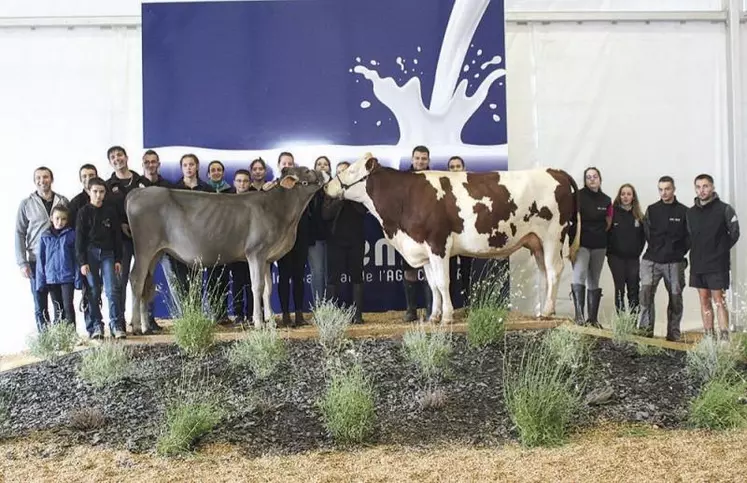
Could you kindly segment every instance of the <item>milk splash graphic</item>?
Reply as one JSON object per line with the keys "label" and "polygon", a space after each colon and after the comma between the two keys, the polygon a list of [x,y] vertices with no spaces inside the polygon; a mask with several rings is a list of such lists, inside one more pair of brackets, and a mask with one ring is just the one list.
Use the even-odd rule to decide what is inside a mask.
{"label": "milk splash graphic", "polygon": [[[420,80],[415,74],[400,87],[392,77],[381,78],[377,71],[362,65],[360,59],[355,59],[360,63],[351,70],[357,75],[361,75],[372,83],[374,96],[393,113],[400,130],[399,149],[410,149],[417,144],[442,147],[446,149],[458,147],[463,153],[465,146],[461,139],[461,132],[468,121],[486,99],[488,91],[494,82],[505,75],[505,69],[496,69],[489,73],[471,96],[466,95],[469,79],[464,79],[457,84],[470,43],[491,0],[455,0],[446,30],[438,60],[432,94],[428,108],[423,105]],[[482,69],[499,62],[499,56],[481,65]],[[486,146],[474,146],[475,150],[486,154]],[[399,56],[397,64],[404,70]],[[495,114],[492,119],[497,122],[500,118]]]}
{"label": "milk splash graphic", "polygon": [[[357,145],[335,144],[322,139],[288,139],[273,149],[255,150],[231,150],[211,149],[198,146],[159,146],[159,154],[163,157],[179,158],[184,152],[193,152],[200,157],[218,159],[229,157],[236,159],[276,158],[280,151],[291,150],[299,165],[311,167],[315,158],[323,154],[335,160],[355,161],[366,151],[374,152],[382,163],[396,168],[401,161],[409,158],[413,147],[420,143],[429,147],[432,159],[456,154],[469,158],[470,168],[480,168],[481,163],[494,169],[495,161],[506,163],[508,152],[507,145],[469,145],[462,142],[461,133],[467,122],[486,100],[490,87],[507,73],[502,68],[488,73],[471,96],[466,95],[470,79],[458,80],[462,71],[469,72],[472,81],[477,83],[488,67],[500,65],[503,59],[499,56],[486,57],[466,63],[465,59],[473,37],[491,0],[455,0],[443,39],[435,73],[433,91],[427,109],[423,103],[420,80],[417,76],[426,67],[416,58],[394,57],[398,73],[411,77],[400,87],[391,76],[382,78],[376,69],[382,69],[382,62],[376,59],[355,58],[356,65],[348,68],[348,73],[355,78],[355,82],[372,82],[372,94],[360,99],[358,107],[364,112],[372,108],[372,103],[378,101],[388,108],[393,115],[371,121],[373,129],[390,120],[399,124],[400,137],[396,145]],[[486,122],[493,123],[501,122],[501,117],[493,113]],[[491,102],[488,106],[491,111],[497,109],[497,103]],[[481,48],[475,53],[480,58],[484,53]],[[422,53],[423,47],[417,46],[417,55]],[[353,124],[362,124],[354,119]]]}

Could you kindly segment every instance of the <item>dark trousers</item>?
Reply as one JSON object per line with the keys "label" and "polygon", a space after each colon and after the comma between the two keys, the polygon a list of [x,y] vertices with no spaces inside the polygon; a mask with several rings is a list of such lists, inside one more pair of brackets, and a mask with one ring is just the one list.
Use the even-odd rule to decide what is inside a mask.
{"label": "dark trousers", "polygon": [[236,262],[228,265],[228,270],[231,275],[231,292],[233,299],[233,315],[240,319],[242,317],[247,319],[251,318],[253,311],[253,294],[251,290],[249,266],[247,262]]}
{"label": "dark trousers", "polygon": [[277,261],[279,280],[277,289],[281,310],[285,314],[289,313],[289,297],[290,287],[289,283],[293,283],[293,294],[294,308],[297,313],[303,311],[304,286],[304,275],[308,252],[308,243],[305,237],[297,237],[293,248],[284,256]]}
{"label": "dark trousers", "polygon": [[36,271],[36,262],[29,262],[31,272],[30,285],[34,303],[35,319],[38,332],[41,332],[48,324],[50,320],[48,306],[48,298],[49,292],[46,286],[38,292],[35,287],[36,283],[35,275]]}
{"label": "dark trousers", "polygon": [[472,263],[473,259],[471,257],[457,256],[451,257],[449,266],[450,270],[450,294],[453,301],[457,292],[462,294],[464,306],[468,305],[470,293]]}
{"label": "dark trousers", "polygon": [[680,335],[680,326],[683,314],[683,296],[682,292],[685,284],[685,274],[686,262],[664,263],[657,263],[643,259],[640,264],[641,290],[639,328],[653,330],[655,322],[655,293],[659,282],[663,279],[667,291],[669,295],[669,301],[667,309],[667,337],[671,339],[678,339]]}
{"label": "dark trousers", "polygon": [[363,282],[363,263],[365,248],[365,244],[342,244],[336,243],[334,239],[327,240],[328,248],[328,276],[327,285],[336,285],[341,284],[341,278],[344,273],[349,273],[351,284],[359,284]]}
{"label": "dark trousers", "polygon": [[64,320],[75,327],[76,317],[74,305],[74,284],[70,283],[65,284],[50,284],[48,287],[54,309],[54,317],[55,323],[59,323]]}
{"label": "dark trousers", "polygon": [[206,298],[210,308],[212,315],[215,320],[219,320],[223,318],[227,315],[227,303],[229,280],[229,270],[227,265],[216,265],[207,268],[208,274],[206,292]]}
{"label": "dark trousers", "polygon": [[609,267],[612,274],[615,291],[615,306],[618,313],[625,311],[625,297],[627,288],[628,307],[630,312],[635,311],[639,305],[640,262],[638,258],[623,258],[609,253],[607,257]]}

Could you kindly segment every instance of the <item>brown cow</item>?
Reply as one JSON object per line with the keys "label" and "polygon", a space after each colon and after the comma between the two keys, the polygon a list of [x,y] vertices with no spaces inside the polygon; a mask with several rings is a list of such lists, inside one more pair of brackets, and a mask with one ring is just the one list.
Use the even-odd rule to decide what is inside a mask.
{"label": "brown cow", "polygon": [[288,252],[295,242],[298,223],[310,200],[329,178],[327,173],[314,171],[304,167],[283,168],[280,179],[267,191],[232,194],[188,191],[158,187],[139,188],[128,194],[126,210],[135,248],[135,262],[131,278],[133,295],[132,322],[133,333],[149,333],[147,305],[154,296],[153,280],[155,265],[161,254],[166,253],[185,264],[191,265],[199,261],[208,266],[246,260],[249,265],[254,301],[253,319],[256,327],[263,326],[262,301],[264,301],[264,321],[271,319],[270,294],[271,288],[270,265]]}
{"label": "brown cow", "polygon": [[558,287],[566,254],[573,262],[580,243],[580,215],[578,211],[577,186],[572,177],[562,170],[542,169],[477,173],[438,171],[405,172],[382,166],[368,152],[364,157],[336,176],[324,188],[328,196],[361,202],[380,221],[385,237],[412,267],[423,267],[433,295],[431,322],[442,316],[444,322],[451,322],[453,315],[453,307],[449,293],[449,258],[457,254],[479,258],[505,258],[524,246],[531,251],[547,282],[546,298],[542,316],[554,315]]}

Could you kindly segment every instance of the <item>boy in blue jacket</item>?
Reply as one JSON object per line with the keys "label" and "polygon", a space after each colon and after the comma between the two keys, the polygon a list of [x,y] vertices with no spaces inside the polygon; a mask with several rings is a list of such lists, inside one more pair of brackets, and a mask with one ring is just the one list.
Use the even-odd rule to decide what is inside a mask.
{"label": "boy in blue jacket", "polygon": [[48,290],[54,306],[54,323],[59,323],[64,320],[75,327],[74,290],[82,288],[82,278],[77,266],[75,252],[75,232],[69,224],[70,211],[65,205],[56,205],[51,212],[51,227],[41,235],[36,256],[37,260],[35,278],[36,285],[35,289],[39,292]]}

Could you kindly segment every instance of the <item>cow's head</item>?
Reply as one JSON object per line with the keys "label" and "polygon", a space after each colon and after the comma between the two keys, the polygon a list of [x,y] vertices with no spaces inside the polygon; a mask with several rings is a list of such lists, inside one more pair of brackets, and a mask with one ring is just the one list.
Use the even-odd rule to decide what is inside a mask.
{"label": "cow's head", "polygon": [[301,166],[295,167],[283,168],[281,172],[281,176],[278,184],[285,189],[293,189],[297,187],[314,191],[316,191],[322,187],[328,179],[320,172]]}
{"label": "cow's head", "polygon": [[338,173],[324,188],[327,195],[333,198],[341,198],[361,202],[366,198],[366,181],[368,177],[379,165],[378,160],[370,153],[366,153],[363,158],[350,165],[347,169]]}

